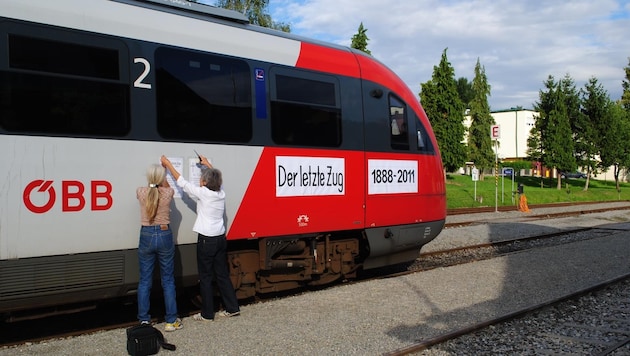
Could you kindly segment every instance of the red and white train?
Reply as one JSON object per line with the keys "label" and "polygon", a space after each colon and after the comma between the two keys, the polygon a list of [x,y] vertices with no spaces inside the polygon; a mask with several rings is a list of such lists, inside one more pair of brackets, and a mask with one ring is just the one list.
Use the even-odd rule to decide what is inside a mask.
{"label": "red and white train", "polygon": [[[92,301],[135,294],[138,276],[137,245],[139,230],[139,208],[134,189],[146,184],[145,169],[164,153],[178,166],[186,179],[199,179],[196,151],[207,156],[224,174],[231,279],[240,298],[355,277],[357,272],[416,259],[420,248],[440,233],[446,217],[445,185],[439,150],[429,122],[416,97],[399,77],[378,61],[362,52],[252,25],[239,13],[179,0],[23,0],[0,0],[0,177],[0,314],[55,305]],[[178,190],[170,217],[177,242],[176,267],[178,286],[196,285],[196,234],[191,230],[195,217],[195,202]]]}

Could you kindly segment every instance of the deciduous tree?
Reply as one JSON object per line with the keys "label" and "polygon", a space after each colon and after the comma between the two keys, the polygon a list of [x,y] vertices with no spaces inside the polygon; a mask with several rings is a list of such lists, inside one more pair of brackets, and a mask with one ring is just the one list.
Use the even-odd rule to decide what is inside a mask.
{"label": "deciduous tree", "polygon": [[357,33],[354,35],[352,37],[351,47],[362,51],[366,53],[367,54],[371,55],[371,51],[367,49],[367,47],[369,39],[366,34],[367,30],[368,29],[364,28],[363,23],[361,22]]}
{"label": "deciduous tree", "polygon": [[291,32],[290,25],[282,22],[275,22],[267,12],[267,9],[269,4],[269,0],[217,0],[215,6],[223,8],[237,11],[245,15],[249,20],[251,24],[257,25],[287,32]]}
{"label": "deciduous tree", "polygon": [[620,105],[609,101],[608,104],[607,116],[602,121],[602,128],[599,132],[601,136],[598,142],[600,164],[600,168],[605,171],[612,166],[617,190],[620,190],[619,181],[619,177],[621,170],[630,168],[630,116],[626,110]]}

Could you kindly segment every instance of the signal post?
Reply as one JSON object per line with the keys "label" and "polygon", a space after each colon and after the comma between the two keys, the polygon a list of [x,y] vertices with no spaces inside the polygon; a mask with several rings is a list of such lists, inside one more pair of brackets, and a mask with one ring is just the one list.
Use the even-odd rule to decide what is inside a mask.
{"label": "signal post", "polygon": [[494,140],[495,144],[495,212],[498,212],[498,140],[500,137],[500,125],[492,125],[491,128],[491,139]]}

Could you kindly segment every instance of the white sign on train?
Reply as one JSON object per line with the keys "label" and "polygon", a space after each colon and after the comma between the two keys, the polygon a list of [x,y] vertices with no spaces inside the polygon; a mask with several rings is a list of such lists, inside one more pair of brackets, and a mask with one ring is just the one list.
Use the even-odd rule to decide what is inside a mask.
{"label": "white sign on train", "polygon": [[418,170],[418,162],[413,160],[392,160],[370,159],[368,162],[368,194],[387,194],[410,193],[418,193],[418,181],[419,177]]}
{"label": "white sign on train", "polygon": [[345,175],[345,158],[319,157],[302,157],[276,156],[276,197],[309,196],[345,195],[344,179]]}

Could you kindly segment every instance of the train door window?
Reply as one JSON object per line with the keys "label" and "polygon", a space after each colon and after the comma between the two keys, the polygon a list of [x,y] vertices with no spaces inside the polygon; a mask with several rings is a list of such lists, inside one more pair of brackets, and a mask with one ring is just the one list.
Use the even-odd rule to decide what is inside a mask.
{"label": "train door window", "polygon": [[[5,43],[0,43],[1,48],[7,48],[8,56],[8,67],[0,69],[0,126],[8,131],[37,134],[65,134],[109,137],[126,135],[130,128],[129,92],[128,77],[122,78],[121,59],[128,56],[126,48],[121,42],[96,36],[75,33],[72,37],[75,42],[66,41],[67,34],[48,29],[44,32],[41,28],[25,27],[21,30],[16,25],[3,36]],[[64,41],[55,38],[63,36]]]}
{"label": "train door window", "polygon": [[425,141],[426,139],[421,130],[417,130],[417,146],[418,150],[424,150],[426,146],[425,143]]}
{"label": "train door window", "polygon": [[412,114],[411,116],[416,125],[417,150],[421,152],[432,153],[434,152],[432,144],[427,131],[423,124],[415,114]]}
{"label": "train door window", "polygon": [[203,141],[236,142],[249,142],[252,137],[252,100],[251,77],[249,66],[245,61],[209,54],[163,47],[156,50],[156,85],[158,130],[161,136],[168,139]]}
{"label": "train door window", "polygon": [[274,73],[273,79],[271,103],[271,120],[272,138],[275,143],[282,145],[314,146],[323,147],[338,147],[341,143],[342,137],[341,120],[341,112],[339,96],[339,85],[334,77],[318,74],[277,69]]}
{"label": "train door window", "polygon": [[399,99],[392,95],[389,95],[389,126],[391,129],[391,148],[399,150],[409,150],[409,130],[408,121],[406,113],[406,105]]}

